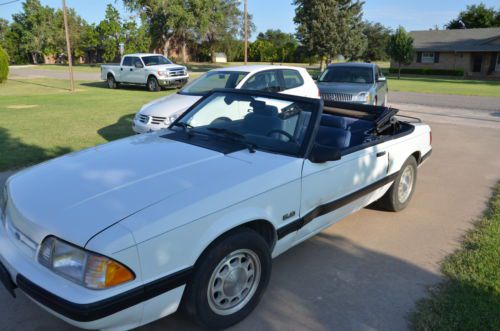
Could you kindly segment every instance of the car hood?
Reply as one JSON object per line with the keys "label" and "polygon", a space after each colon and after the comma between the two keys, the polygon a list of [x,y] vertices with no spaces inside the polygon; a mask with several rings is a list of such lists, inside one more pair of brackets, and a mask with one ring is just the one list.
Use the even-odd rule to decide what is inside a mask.
{"label": "car hood", "polygon": [[371,89],[373,85],[371,84],[344,83],[317,83],[321,93],[342,93],[357,94],[363,92],[367,92]]}
{"label": "car hood", "polygon": [[144,115],[153,116],[166,117],[171,116],[177,113],[183,112],[195,103],[201,98],[200,96],[182,95],[184,94],[175,93],[156,100],[147,104],[143,106],[139,113]]}
{"label": "car hood", "polygon": [[161,65],[157,65],[147,66],[146,68],[150,70],[187,70],[187,68],[176,64],[165,64]]}
{"label": "car hood", "polygon": [[[131,137],[58,158],[20,172],[9,180],[9,217],[15,228],[39,244],[47,235],[54,235],[83,247],[97,233],[142,211],[161,202],[170,201],[176,196],[196,196],[197,192],[204,192],[210,195],[223,191],[235,183],[247,183],[264,174],[281,170],[280,164],[299,160],[283,156],[265,158],[263,152],[252,154],[245,150],[229,155],[164,138],[157,133]],[[268,188],[253,185],[255,190],[247,192],[250,196]],[[277,175],[272,173],[273,180],[267,180],[268,184],[276,182]],[[258,155],[252,162],[248,160],[249,155]],[[197,203],[191,198],[190,204]],[[223,208],[223,200],[220,206],[213,206]]]}

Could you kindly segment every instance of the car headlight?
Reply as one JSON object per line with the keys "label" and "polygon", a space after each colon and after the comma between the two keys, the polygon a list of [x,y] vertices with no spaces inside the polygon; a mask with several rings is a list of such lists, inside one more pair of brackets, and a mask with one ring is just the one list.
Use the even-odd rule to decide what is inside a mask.
{"label": "car headlight", "polygon": [[170,125],[174,122],[179,118],[180,114],[176,114],[172,115],[166,118],[165,122],[164,120],[165,125]]}
{"label": "car headlight", "polygon": [[106,289],[134,280],[135,276],[133,272],[125,266],[107,257],[90,252],[51,236],[46,238],[43,242],[39,251],[38,258],[39,263],[51,270],[55,273],[75,283],[91,289]]}
{"label": "car headlight", "polygon": [[368,103],[370,103],[371,99],[371,96],[369,92],[360,92],[354,99],[354,101]]}
{"label": "car headlight", "polygon": [[169,75],[168,71],[158,71],[158,75],[161,76],[167,76]]}

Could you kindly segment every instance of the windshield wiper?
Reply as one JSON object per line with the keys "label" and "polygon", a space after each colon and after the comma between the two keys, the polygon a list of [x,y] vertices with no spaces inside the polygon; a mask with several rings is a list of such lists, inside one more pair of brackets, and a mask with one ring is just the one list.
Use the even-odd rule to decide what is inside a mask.
{"label": "windshield wiper", "polygon": [[250,153],[254,153],[257,151],[255,150],[256,146],[255,145],[247,141],[247,139],[243,134],[223,128],[218,128],[212,127],[206,129],[217,134],[221,134],[227,138],[242,144],[248,149]]}
{"label": "windshield wiper", "polygon": [[174,127],[178,127],[182,128],[183,132],[187,134],[190,137],[192,137],[193,134],[190,129],[191,129],[195,128],[191,125],[184,122],[175,122],[171,125]]}

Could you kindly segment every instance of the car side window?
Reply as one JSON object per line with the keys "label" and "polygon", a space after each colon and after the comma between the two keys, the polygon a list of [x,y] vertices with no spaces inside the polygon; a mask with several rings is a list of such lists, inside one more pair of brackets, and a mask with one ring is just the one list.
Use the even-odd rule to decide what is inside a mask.
{"label": "car side window", "polygon": [[133,66],[133,58],[131,57],[125,57],[123,60],[123,61],[122,65],[125,66]]}
{"label": "car side window", "polygon": [[296,88],[301,86],[305,83],[300,73],[296,70],[288,69],[283,69],[285,70],[281,70],[281,71],[283,75],[284,83],[284,88],[282,89],[286,90]]}
{"label": "car side window", "polygon": [[257,73],[248,79],[245,83],[242,88],[244,89],[261,91],[270,92],[281,92],[281,87],[278,79],[278,75],[276,70],[268,70],[270,71],[265,71]]}

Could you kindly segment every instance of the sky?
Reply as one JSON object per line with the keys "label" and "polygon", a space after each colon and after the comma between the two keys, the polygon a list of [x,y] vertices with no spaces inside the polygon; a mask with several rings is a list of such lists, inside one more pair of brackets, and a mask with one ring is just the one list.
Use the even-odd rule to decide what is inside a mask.
{"label": "sky", "polygon": [[[391,28],[395,28],[402,24],[408,31],[417,30],[426,30],[437,26],[441,28],[452,19],[456,17],[461,10],[465,9],[467,5],[476,4],[481,1],[459,0],[421,0],[417,1],[407,0],[365,0],[364,11],[364,18],[370,21],[379,22]],[[253,14],[254,22],[257,27],[257,32],[264,31],[268,29],[278,29],[292,33],[296,31],[293,21],[295,7],[292,4],[292,0],[248,0],[249,12]],[[132,14],[125,10],[120,0],[67,0],[67,6],[75,8],[79,15],[91,23],[103,20],[106,4],[112,3],[127,17]],[[0,16],[10,21],[12,14],[20,11],[22,7],[22,1],[6,5],[2,4],[13,0],[0,0]],[[495,7],[500,11],[500,0],[481,0],[489,7]],[[41,0],[42,4],[57,7],[61,5],[61,0]]]}

